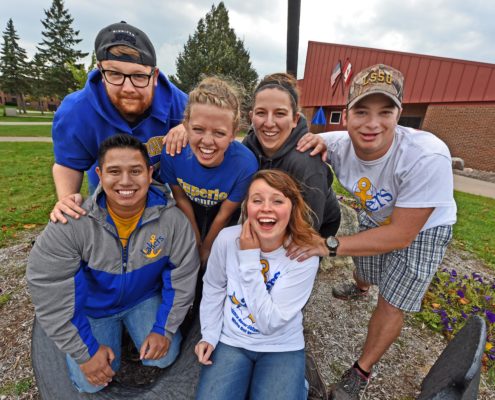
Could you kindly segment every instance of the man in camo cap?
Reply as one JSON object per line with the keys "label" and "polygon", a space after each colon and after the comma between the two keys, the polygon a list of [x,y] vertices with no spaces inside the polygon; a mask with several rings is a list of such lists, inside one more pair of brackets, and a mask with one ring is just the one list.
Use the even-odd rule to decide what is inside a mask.
{"label": "man in camo cap", "polygon": [[358,201],[361,207],[359,218],[360,232],[351,236],[329,237],[326,241],[330,256],[353,256],[356,269],[353,274],[354,280],[333,288],[333,296],[343,300],[365,298],[371,285],[378,286],[378,302],[369,322],[367,335],[361,355],[330,392],[331,399],[358,399],[369,381],[372,369],[399,335],[403,324],[404,312],[418,312],[422,299],[452,237],[452,226],[456,221],[456,206],[453,196],[453,179],[450,154],[446,145],[433,134],[397,125],[402,109],[404,78],[401,72],[387,65],[379,64],[364,69],[355,76],[351,84],[347,105],[342,118],[348,131],[325,133],[321,135],[328,151],[328,161],[332,166],[340,182]]}

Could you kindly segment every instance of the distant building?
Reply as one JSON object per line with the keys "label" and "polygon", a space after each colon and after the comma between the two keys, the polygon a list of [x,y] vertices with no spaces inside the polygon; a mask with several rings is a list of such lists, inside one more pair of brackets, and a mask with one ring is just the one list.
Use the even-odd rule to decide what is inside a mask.
{"label": "distant building", "polygon": [[[60,104],[59,100],[55,98],[45,98],[42,105],[36,100],[31,100],[28,95],[26,98],[26,105],[28,109],[37,110],[41,110],[43,107],[43,111],[56,111],[56,110]],[[8,105],[7,106],[17,107],[17,96],[6,93],[0,90],[0,106]]]}
{"label": "distant building", "polygon": [[[358,72],[365,67],[379,63],[387,64],[401,71],[405,77],[403,112],[399,124],[432,132],[440,138],[449,146],[452,156],[464,158],[466,167],[490,171],[495,171],[495,64],[484,63],[384,50],[327,43],[309,42],[308,47],[304,77],[299,83],[301,93],[301,105],[309,123],[320,107],[324,110],[326,125],[312,125],[312,132],[340,130],[345,129],[342,124],[342,111],[345,107],[349,85],[344,82],[344,71],[347,61],[351,64],[351,74]],[[341,71],[332,87],[331,81],[338,73],[337,65],[341,61]]]}

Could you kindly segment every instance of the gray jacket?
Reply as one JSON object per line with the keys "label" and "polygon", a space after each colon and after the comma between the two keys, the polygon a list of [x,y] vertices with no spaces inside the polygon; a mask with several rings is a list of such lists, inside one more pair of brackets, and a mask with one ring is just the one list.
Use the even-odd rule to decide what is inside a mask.
{"label": "gray jacket", "polygon": [[150,186],[146,207],[136,229],[130,236],[126,248],[122,246],[116,228],[107,211],[105,195],[100,186],[93,196],[84,203],[83,207],[89,212],[78,220],[68,217],[68,224],[49,223],[36,241],[28,260],[27,278],[38,321],[47,334],[63,352],[67,353],[80,364],[88,360],[97,352],[99,345],[91,332],[87,317],[98,318],[107,317],[128,309],[158,294],[162,294],[162,302],[152,331],[167,336],[170,340],[181,323],[193,301],[199,265],[199,260],[193,231],[187,218],[175,205],[174,200],[166,196],[163,185],[155,183]]}

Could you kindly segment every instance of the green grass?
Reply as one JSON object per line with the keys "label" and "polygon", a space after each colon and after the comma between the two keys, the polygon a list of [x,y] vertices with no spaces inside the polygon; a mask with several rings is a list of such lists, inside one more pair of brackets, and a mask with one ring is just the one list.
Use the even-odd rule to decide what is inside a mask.
{"label": "green grass", "polygon": [[11,295],[9,293],[5,293],[5,294],[0,295],[0,310],[3,306],[3,305],[7,304],[10,299],[11,299]]}
{"label": "green grass", "polygon": [[486,262],[489,266],[495,270],[495,199],[488,198],[469,194],[455,191],[455,197],[458,209],[458,220],[454,227],[454,237],[456,245],[474,254],[479,258]]}
{"label": "green grass", "polygon": [[51,137],[51,131],[52,127],[49,125],[34,125],[30,126],[22,125],[14,126],[4,125],[0,125],[0,136],[30,137]]}
{"label": "green grass", "polygon": [[24,115],[14,116],[4,116],[0,115],[0,123],[3,122],[17,122],[21,123],[30,122],[52,122],[53,118],[53,114],[48,115],[44,116],[41,116],[41,114],[34,115],[28,114],[26,115],[22,114]]}
{"label": "green grass", "polygon": [[[0,159],[3,161],[0,166],[0,247],[4,247],[14,242],[20,232],[43,226],[48,222],[49,214],[56,201],[55,189],[52,178],[51,171],[53,163],[53,152],[51,143],[23,143],[7,142],[0,144]],[[83,180],[82,195],[87,197],[87,178]]]}
{"label": "green grass", "polygon": [[17,232],[47,224],[49,213],[55,202],[55,192],[51,174],[51,167],[53,163],[52,143],[1,143],[0,148],[0,159],[4,162],[0,163],[0,177],[1,181],[0,188],[0,247],[14,239]]}
{"label": "green grass", "polygon": [[0,396],[13,396],[6,398],[12,398],[14,396],[18,396],[26,392],[30,389],[33,384],[32,378],[24,378],[16,382],[8,383],[0,387]]}

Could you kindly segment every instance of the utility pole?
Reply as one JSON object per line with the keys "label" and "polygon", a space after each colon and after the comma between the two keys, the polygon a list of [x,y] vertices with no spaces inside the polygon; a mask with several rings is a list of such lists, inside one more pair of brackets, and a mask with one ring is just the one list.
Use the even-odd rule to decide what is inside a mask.
{"label": "utility pole", "polygon": [[287,72],[291,74],[297,78],[298,51],[299,43],[299,34],[300,16],[301,0],[288,0],[288,12],[287,35],[287,49],[286,68]]}

